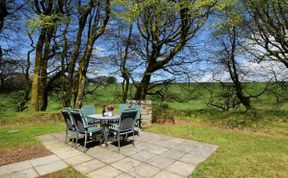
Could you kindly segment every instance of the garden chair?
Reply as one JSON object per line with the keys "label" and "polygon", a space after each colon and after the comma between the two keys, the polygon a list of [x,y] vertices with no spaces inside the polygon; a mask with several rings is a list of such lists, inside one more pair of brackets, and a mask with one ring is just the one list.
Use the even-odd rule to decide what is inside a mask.
{"label": "garden chair", "polygon": [[65,143],[66,144],[67,144],[69,139],[68,135],[70,131],[72,142],[71,146],[73,147],[74,140],[75,138],[76,130],[75,126],[74,121],[71,115],[70,110],[69,108],[66,108],[61,111],[61,112],[65,121],[66,125],[65,134],[66,132]]}
{"label": "garden chair", "polygon": [[96,114],[96,107],[92,105],[85,105],[81,107],[81,111],[82,115],[86,121],[88,125],[89,126],[94,125],[99,122],[95,120],[88,117],[88,115]]}
{"label": "garden chair", "polygon": [[141,123],[141,105],[132,105],[124,104],[120,104],[119,109],[119,115],[120,113],[120,116],[123,111],[136,110],[137,110],[137,114],[135,120],[135,127],[138,129],[134,131],[136,131],[138,136],[140,135]]}
{"label": "garden chair", "polygon": [[135,147],[134,140],[134,133],[135,119],[137,114],[137,110],[126,110],[121,113],[121,114],[118,126],[115,127],[110,129],[110,133],[111,132],[117,137],[118,143],[118,150],[120,153],[120,136],[124,136],[124,138],[126,138],[132,134],[133,138],[133,142],[132,142],[134,147]]}
{"label": "garden chair", "polygon": [[78,134],[84,134],[84,148],[83,152],[84,152],[88,151],[86,149],[87,141],[88,137],[93,136],[95,136],[95,140],[96,138],[96,134],[100,134],[102,133],[102,129],[99,127],[93,127],[89,126],[84,118],[81,113],[80,110],[72,110],[71,113],[73,117],[75,122],[76,134],[76,146],[78,143]]}

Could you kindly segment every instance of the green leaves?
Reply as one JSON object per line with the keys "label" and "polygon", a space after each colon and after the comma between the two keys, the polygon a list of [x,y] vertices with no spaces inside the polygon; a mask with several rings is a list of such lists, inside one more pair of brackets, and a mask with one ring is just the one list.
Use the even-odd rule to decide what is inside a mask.
{"label": "green leaves", "polygon": [[193,18],[203,15],[206,11],[206,8],[213,6],[216,2],[216,0],[199,0],[195,1],[185,0],[179,2],[175,2],[168,0],[143,0],[139,1],[135,0],[114,0],[112,3],[113,7],[117,9],[121,8],[123,10],[122,11],[114,13],[114,16],[116,16],[120,18],[129,22],[133,21],[136,18],[140,16],[140,14],[144,12],[145,10],[150,9],[151,15],[153,14],[153,16],[158,17],[164,14],[173,12],[174,13],[175,13],[181,9],[185,9],[184,8],[188,9],[188,12],[192,19]]}
{"label": "green leaves", "polygon": [[245,13],[244,6],[239,1],[235,0],[219,0],[215,6],[214,10],[215,10],[216,17],[214,21],[213,20],[214,24],[212,28],[218,30],[220,33],[226,30],[228,30],[232,28],[236,28],[240,26],[245,22],[245,17],[244,19]]}
{"label": "green leaves", "polygon": [[60,25],[61,21],[70,21],[70,19],[69,17],[64,15],[60,13],[56,13],[58,14],[46,15],[41,14],[40,16],[36,16],[35,14],[31,20],[27,20],[26,23],[28,27],[30,27],[32,32],[34,32],[38,27],[49,28],[58,27],[56,26]]}

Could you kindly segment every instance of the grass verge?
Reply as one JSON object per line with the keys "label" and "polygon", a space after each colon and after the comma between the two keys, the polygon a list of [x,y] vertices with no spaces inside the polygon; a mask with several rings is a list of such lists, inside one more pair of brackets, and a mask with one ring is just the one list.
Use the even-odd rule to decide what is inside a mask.
{"label": "grass verge", "polygon": [[76,170],[71,167],[68,167],[68,168],[46,175],[38,177],[40,178],[88,178]]}

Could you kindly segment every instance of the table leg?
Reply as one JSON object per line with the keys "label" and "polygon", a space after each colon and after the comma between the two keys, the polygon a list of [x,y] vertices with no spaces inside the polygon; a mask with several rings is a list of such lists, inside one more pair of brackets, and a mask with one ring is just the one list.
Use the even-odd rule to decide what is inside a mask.
{"label": "table leg", "polygon": [[107,144],[108,140],[109,129],[107,124],[105,124],[104,133],[104,140],[106,148],[108,145],[108,142]]}

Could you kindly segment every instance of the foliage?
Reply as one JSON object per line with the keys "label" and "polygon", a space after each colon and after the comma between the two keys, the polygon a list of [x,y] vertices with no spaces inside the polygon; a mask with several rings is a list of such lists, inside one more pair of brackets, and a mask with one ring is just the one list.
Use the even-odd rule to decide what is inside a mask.
{"label": "foliage", "polygon": [[44,15],[46,14],[34,15],[31,20],[27,20],[26,22],[27,26],[31,28],[31,32],[33,32],[38,28],[40,27],[45,28],[53,28],[57,27],[62,23],[64,22],[69,23],[70,19],[69,17],[62,13],[55,13],[57,14]]}
{"label": "foliage", "polygon": [[162,102],[158,103],[154,103],[152,109],[152,123],[163,123],[168,122],[175,123],[176,113],[178,112],[174,112],[169,106],[169,104]]}

